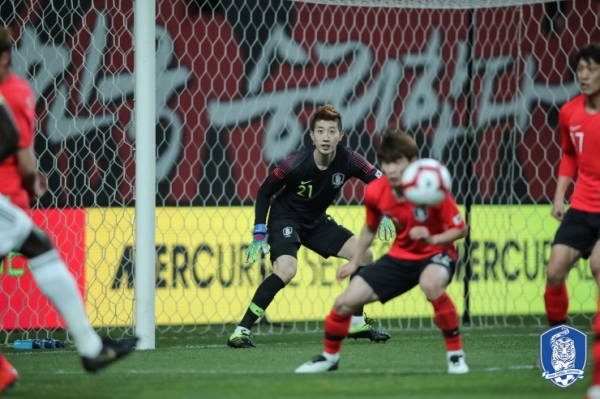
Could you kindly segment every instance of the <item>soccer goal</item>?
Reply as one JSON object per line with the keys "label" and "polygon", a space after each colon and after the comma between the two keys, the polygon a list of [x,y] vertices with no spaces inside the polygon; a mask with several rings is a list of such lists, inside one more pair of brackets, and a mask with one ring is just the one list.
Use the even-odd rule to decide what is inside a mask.
{"label": "soccer goal", "polygon": [[[549,214],[560,156],[558,108],[578,92],[571,59],[578,48],[590,41],[598,26],[597,1],[419,0],[260,1],[176,0],[156,2],[156,88],[153,109],[156,115],[155,198],[155,246],[135,249],[136,138],[134,89],[147,83],[134,79],[134,2],[94,0],[84,2],[34,0],[0,8],[2,22],[11,26],[16,41],[12,57],[13,71],[28,80],[35,93],[38,119],[35,149],[42,171],[48,175],[49,191],[31,211],[36,222],[50,233],[80,285],[93,326],[115,332],[136,324],[136,253],[155,254],[154,273],[155,321],[159,331],[226,332],[239,321],[258,285],[271,269],[269,257],[250,265],[241,263],[244,248],[250,243],[254,216],[253,204],[260,183],[280,160],[310,142],[308,122],[316,106],[329,103],[342,112],[344,142],[375,164],[380,132],[391,122],[416,137],[422,156],[442,160],[453,174],[453,192],[470,225],[470,234],[460,245],[461,262],[448,290],[465,322],[481,327],[533,321],[545,326],[543,300],[545,268],[557,223]],[[342,260],[322,258],[304,249],[299,252],[298,274],[268,308],[260,332],[306,331],[317,328],[312,321],[323,319],[348,282],[338,283],[334,275]],[[16,253],[2,261],[0,299],[1,331],[53,331],[64,324],[35,287],[25,261]],[[429,328],[433,311],[421,293],[415,290],[385,305],[368,305],[365,312],[387,329]],[[587,264],[581,261],[569,276],[570,317],[587,318],[596,308],[597,291]],[[357,234],[364,221],[362,182],[350,181],[329,213],[339,222]],[[386,252],[389,243],[374,242],[376,257]]]}

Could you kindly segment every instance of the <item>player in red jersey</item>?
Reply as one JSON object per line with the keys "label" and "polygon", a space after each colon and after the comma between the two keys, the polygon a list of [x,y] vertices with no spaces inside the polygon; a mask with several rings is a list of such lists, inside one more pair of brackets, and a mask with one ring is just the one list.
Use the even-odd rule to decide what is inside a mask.
{"label": "player in red jersey", "polygon": [[33,151],[33,141],[35,126],[35,101],[33,93],[27,82],[11,71],[11,55],[12,41],[10,29],[4,26],[0,26],[0,90],[11,110],[19,131],[20,139],[17,151],[9,157],[0,163],[0,194],[9,198],[11,202],[27,212],[30,207],[30,201],[43,195],[46,189],[46,180],[37,172],[37,161]]}
{"label": "player in red jersey", "polygon": [[[558,182],[553,202],[552,215],[561,222],[554,239],[549,262],[546,269],[547,284],[544,296],[546,312],[550,327],[567,323],[568,303],[568,296],[565,282],[571,269],[580,258],[590,259],[590,265],[597,284],[600,288],[600,87],[600,43],[591,43],[581,48],[577,54],[577,77],[580,86],[581,94],[564,104],[560,111],[560,124],[562,156],[558,174]],[[596,339],[593,345],[594,373],[592,384],[588,396],[594,399],[600,399],[600,318],[596,315],[593,328]],[[577,180],[569,208],[565,213],[565,193],[577,170]]]}
{"label": "player in red jersey", "polygon": [[338,366],[342,341],[347,334],[351,316],[355,308],[377,301],[384,303],[410,290],[418,284],[434,308],[434,318],[446,341],[447,350],[448,372],[455,374],[467,373],[469,369],[466,363],[458,326],[458,316],[453,302],[444,290],[454,274],[457,253],[453,243],[467,234],[467,228],[452,196],[448,195],[444,201],[433,207],[416,206],[408,202],[403,195],[401,181],[402,172],[412,162],[417,160],[418,150],[416,143],[410,136],[389,128],[382,138],[377,154],[385,176],[370,183],[365,191],[366,222],[361,232],[353,259],[339,270],[337,276],[340,281],[357,270],[362,255],[373,242],[379,221],[385,215],[394,222],[397,236],[389,251],[371,266],[363,269],[350,283],[347,289],[336,300],[333,308],[325,322],[325,352],[295,370],[299,373],[307,373],[337,370]]}
{"label": "player in red jersey", "polygon": [[[76,283],[45,233],[35,226],[29,216],[21,209],[9,201],[7,197],[0,194],[0,259],[10,251],[18,251],[28,258],[31,272],[42,293],[52,301],[65,321],[76,344],[77,351],[82,360],[84,368],[90,372],[96,372],[130,353],[134,348],[138,338],[132,337],[123,340],[101,339],[89,323],[84,304],[78,291]],[[9,107],[0,93],[0,162],[18,151],[19,132]],[[0,395],[17,382],[19,374],[0,353]]]}

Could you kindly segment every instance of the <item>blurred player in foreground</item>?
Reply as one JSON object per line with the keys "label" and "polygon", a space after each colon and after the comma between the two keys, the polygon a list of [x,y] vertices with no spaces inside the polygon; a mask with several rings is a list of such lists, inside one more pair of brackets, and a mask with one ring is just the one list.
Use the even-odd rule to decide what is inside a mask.
{"label": "blurred player in foreground", "polygon": [[405,199],[401,183],[402,174],[406,167],[418,158],[418,147],[410,135],[388,128],[382,139],[377,155],[385,176],[369,184],[365,191],[366,222],[360,234],[354,257],[338,271],[337,277],[340,281],[357,271],[361,257],[374,240],[378,222],[387,215],[396,226],[396,238],[388,253],[367,268],[363,268],[346,289],[336,300],[331,312],[325,321],[325,348],[324,353],[297,368],[296,373],[312,373],[338,370],[342,341],[346,337],[353,311],[365,304],[377,301],[384,303],[410,290],[418,284],[434,308],[434,318],[444,337],[447,349],[448,372],[455,374],[467,373],[469,369],[466,363],[458,323],[458,317],[455,306],[444,290],[454,274],[457,255],[454,242],[467,234],[467,228],[452,196],[448,194],[439,205],[428,207],[414,205]]}
{"label": "blurred player in foreground", "polygon": [[[580,258],[590,259],[590,267],[599,288],[600,286],[600,88],[600,43],[591,43],[581,48],[577,54],[577,77],[582,93],[562,106],[559,117],[561,137],[562,157],[558,173],[558,181],[553,201],[552,214],[561,223],[556,233],[546,271],[547,282],[544,298],[547,317],[550,327],[567,323],[569,300],[565,282],[571,269]],[[600,399],[600,317],[596,314],[593,329],[595,337],[592,350],[592,355],[594,360],[592,385],[588,392],[589,399]],[[577,170],[578,176],[569,209],[565,212],[565,194]]]}
{"label": "blurred player in foreground", "polygon": [[[82,360],[85,370],[95,372],[131,352],[134,348],[138,337],[133,337],[121,340],[101,339],[89,323],[83,302],[78,290],[76,283],[45,233],[35,226],[30,218],[24,211],[13,204],[4,196],[0,194],[0,259],[11,251],[18,251],[29,259],[30,270],[41,291],[56,307],[64,319],[75,342],[78,353]],[[19,147],[19,131],[13,119],[12,114],[4,99],[0,93],[0,162],[13,154]],[[18,373],[0,353],[0,395],[18,381]]]}
{"label": "blurred player in foreground", "polygon": [[[264,280],[258,288],[242,320],[227,342],[228,346],[236,348],[256,348],[250,337],[250,330],[257,319],[261,317],[278,292],[286,286],[297,273],[297,253],[301,244],[326,258],[334,256],[350,260],[354,255],[358,238],[350,231],[337,223],[325,212],[338,196],[343,186],[351,178],[355,176],[367,184],[383,175],[359,153],[339,144],[343,136],[341,115],[332,105],[324,105],[317,109],[312,119],[310,134],[314,145],[298,151],[283,160],[274,171],[270,173],[259,189],[255,206],[254,239],[246,251],[245,262],[255,262],[260,252],[268,253],[270,244],[273,273]],[[350,338],[366,338],[376,342],[389,340],[390,334],[371,327],[371,320],[363,318],[362,307],[356,307],[349,334]],[[391,222],[386,217],[381,223],[379,235],[382,240],[391,239],[393,234]],[[362,267],[373,262],[373,252],[367,248],[361,255],[359,263]],[[268,235],[265,223],[269,212]]]}
{"label": "blurred player in foreground", "polygon": [[31,201],[40,197],[46,192],[46,178],[37,171],[37,161],[33,149],[33,144],[35,128],[35,100],[34,95],[27,81],[12,71],[11,66],[11,53],[12,45],[11,30],[4,26],[0,26],[0,91],[10,109],[19,133],[19,142],[17,147],[10,155],[0,162],[0,194],[9,198],[12,203],[29,213]]}

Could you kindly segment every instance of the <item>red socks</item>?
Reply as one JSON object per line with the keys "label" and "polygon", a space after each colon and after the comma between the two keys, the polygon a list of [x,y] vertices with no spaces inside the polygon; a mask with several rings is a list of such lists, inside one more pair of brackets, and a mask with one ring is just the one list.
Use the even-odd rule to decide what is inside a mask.
{"label": "red socks", "polygon": [[457,351],[462,349],[462,342],[458,326],[458,317],[455,306],[449,296],[445,293],[431,302],[434,308],[434,318],[437,325],[442,332],[447,346],[447,351]]}
{"label": "red socks", "polygon": [[599,309],[596,315],[594,320],[593,329],[594,337],[592,350],[593,368],[592,386],[595,385],[600,385],[600,299],[599,301]]}
{"label": "red socks", "polygon": [[549,324],[552,327],[557,325],[566,324],[569,303],[568,292],[567,294],[566,284],[563,284],[559,286],[554,286],[546,285],[546,288],[544,296],[545,306],[547,316]]}
{"label": "red socks", "polygon": [[352,315],[343,315],[339,314],[332,309],[325,321],[325,336],[324,340],[325,344],[325,352],[331,354],[335,354],[340,352],[343,339],[348,335]]}

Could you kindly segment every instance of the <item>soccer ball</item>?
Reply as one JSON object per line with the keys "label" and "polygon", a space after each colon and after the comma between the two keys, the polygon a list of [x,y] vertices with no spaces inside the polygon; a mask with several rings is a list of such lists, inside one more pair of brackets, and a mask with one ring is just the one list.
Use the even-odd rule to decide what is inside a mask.
{"label": "soccer ball", "polygon": [[401,180],[404,196],[412,203],[416,205],[424,205],[433,206],[442,202],[451,189],[451,176],[447,168],[437,160],[433,159],[424,158],[411,163],[404,171]]}

